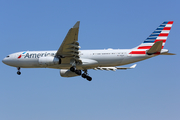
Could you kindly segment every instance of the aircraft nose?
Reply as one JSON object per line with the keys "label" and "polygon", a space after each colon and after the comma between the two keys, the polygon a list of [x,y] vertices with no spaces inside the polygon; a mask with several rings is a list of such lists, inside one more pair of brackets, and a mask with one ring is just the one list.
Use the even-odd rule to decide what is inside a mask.
{"label": "aircraft nose", "polygon": [[11,57],[9,56],[7,56],[1,61],[5,64],[11,66],[15,66],[16,62],[11,55]]}
{"label": "aircraft nose", "polygon": [[5,57],[2,61],[5,65],[6,63],[6,59]]}
{"label": "aircraft nose", "polygon": [[6,57],[1,61],[5,64],[8,65],[10,65],[12,60]]}

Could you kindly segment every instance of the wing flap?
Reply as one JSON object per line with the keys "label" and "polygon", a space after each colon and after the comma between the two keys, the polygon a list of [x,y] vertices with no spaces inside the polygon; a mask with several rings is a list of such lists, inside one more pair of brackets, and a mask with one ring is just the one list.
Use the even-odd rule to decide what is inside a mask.
{"label": "wing flap", "polygon": [[116,71],[117,68],[115,67],[96,67],[98,68],[94,68],[94,70],[104,70],[111,71],[109,70],[113,71]]}

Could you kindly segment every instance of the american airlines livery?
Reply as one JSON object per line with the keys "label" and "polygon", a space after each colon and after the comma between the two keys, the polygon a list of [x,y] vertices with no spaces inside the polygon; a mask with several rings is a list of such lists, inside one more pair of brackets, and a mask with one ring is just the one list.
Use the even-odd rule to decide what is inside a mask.
{"label": "american airlines livery", "polygon": [[79,50],[80,47],[78,41],[78,34],[80,21],[78,21],[68,32],[64,40],[61,45],[57,51],[24,51],[11,54],[6,57],[2,60],[3,63],[10,66],[17,67],[17,75],[21,75],[20,68],[48,68],[61,69],[59,74],[63,77],[68,77],[81,76],[89,81],[93,80],[88,74],[87,69],[102,70],[111,70],[113,71],[125,69],[131,69],[136,67],[136,63],[130,67],[116,67],[119,66],[129,64],[140,61],[159,55],[176,55],[172,53],[168,53],[168,49],[163,49],[167,38],[173,23],[173,21],[166,21],[161,24],[145,41],[138,46],[134,48],[130,49],[114,49],[108,48],[110,49],[96,50]]}

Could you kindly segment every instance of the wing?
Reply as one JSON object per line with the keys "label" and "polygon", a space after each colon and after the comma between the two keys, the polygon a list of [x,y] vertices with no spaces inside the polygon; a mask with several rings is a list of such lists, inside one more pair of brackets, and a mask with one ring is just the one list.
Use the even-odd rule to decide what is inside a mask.
{"label": "wing", "polygon": [[79,49],[80,47],[78,41],[78,36],[80,21],[77,21],[75,25],[69,30],[64,40],[58,50],[56,54],[57,57],[59,57],[63,58],[64,63],[70,63],[70,60],[75,59],[73,60],[80,61],[79,58]]}
{"label": "wing", "polygon": [[128,69],[132,69],[136,67],[137,64],[135,64],[130,67],[98,67],[93,69],[96,70],[107,70],[110,71],[108,70],[116,71],[118,69],[124,70]]}

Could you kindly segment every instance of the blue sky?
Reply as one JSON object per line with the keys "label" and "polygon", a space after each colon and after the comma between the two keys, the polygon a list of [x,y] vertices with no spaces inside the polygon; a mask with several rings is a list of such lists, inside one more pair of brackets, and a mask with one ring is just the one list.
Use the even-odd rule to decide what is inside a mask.
{"label": "blue sky", "polygon": [[178,54],[174,56],[160,56],[137,63],[137,67],[131,70],[114,72],[110,71],[101,71],[89,70],[89,74],[94,78],[90,83],[80,77],[66,78],[60,77],[59,70],[53,69],[21,69],[22,74],[18,77],[16,68],[7,66],[1,62],[0,65],[1,72],[0,89],[0,115],[2,120],[76,120],[74,119],[83,120],[150,120],[176,120],[180,118],[180,82],[179,43],[179,29],[180,25],[179,8],[180,0],[150,0],[128,0],[124,1],[114,0],[109,1],[89,0],[91,1],[77,0],[76,1],[70,0],[63,1],[53,0],[36,0],[26,1],[20,0],[16,1],[10,0],[0,0],[0,41],[1,59],[11,53],[29,50],[57,50],[61,44],[67,32],[77,21],[81,21],[79,35],[79,42],[82,49],[127,48],[133,48],[141,43],[164,21],[174,21],[174,23],[164,48],[168,49],[173,53]]}

